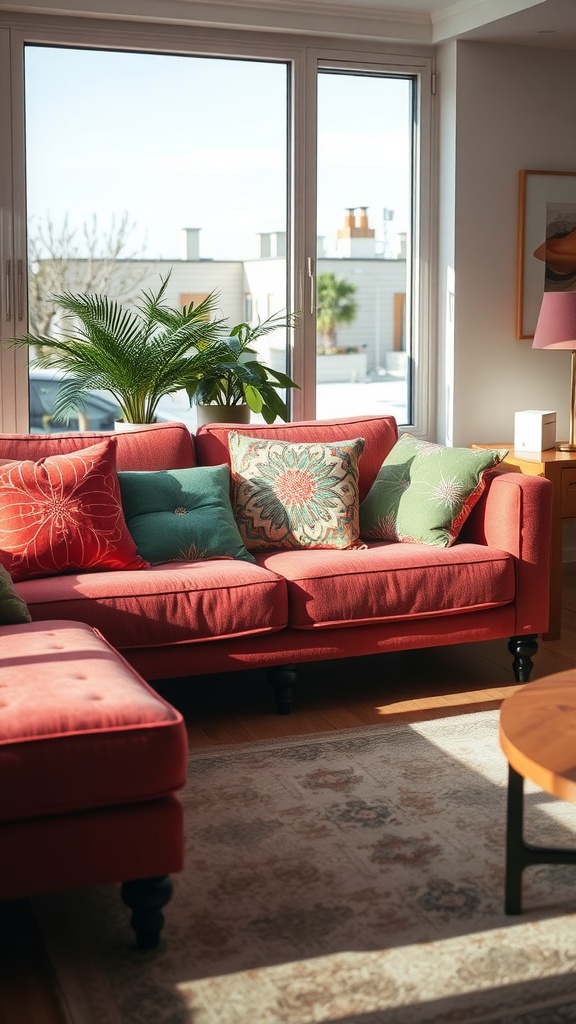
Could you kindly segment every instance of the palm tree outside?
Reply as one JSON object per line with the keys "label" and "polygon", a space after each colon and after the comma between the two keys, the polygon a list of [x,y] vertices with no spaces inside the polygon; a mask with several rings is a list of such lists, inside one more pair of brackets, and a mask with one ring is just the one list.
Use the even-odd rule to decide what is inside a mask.
{"label": "palm tree outside", "polygon": [[356,318],[358,306],[354,296],[356,292],[356,286],[345,279],[337,277],[333,272],[326,272],[319,275],[317,289],[317,315],[318,349],[319,354],[334,354],[340,351],[336,343],[338,328],[343,325],[351,324]]}

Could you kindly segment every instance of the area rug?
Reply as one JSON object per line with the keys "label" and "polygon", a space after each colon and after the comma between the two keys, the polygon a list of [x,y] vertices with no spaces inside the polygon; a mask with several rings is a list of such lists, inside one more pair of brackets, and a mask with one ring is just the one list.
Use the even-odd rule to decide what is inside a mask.
{"label": "area rug", "polygon": [[[498,744],[498,711],[486,711],[409,724],[391,724],[230,747],[222,746],[191,754],[184,798],[187,839],[186,868],[177,878],[160,949],[143,953],[134,948],[128,917],[115,886],[46,897],[34,903],[68,1024],[440,1024],[489,1021],[510,1024],[565,1024],[576,1019],[576,867],[539,865],[525,871],[522,916],[506,918],[503,909],[506,762]],[[531,785],[527,787],[527,835],[533,841],[576,846],[576,806],[549,797]]]}

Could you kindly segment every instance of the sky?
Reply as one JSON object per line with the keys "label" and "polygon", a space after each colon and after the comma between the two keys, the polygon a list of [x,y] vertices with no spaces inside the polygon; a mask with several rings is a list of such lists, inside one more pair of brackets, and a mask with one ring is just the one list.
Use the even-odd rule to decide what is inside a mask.
{"label": "sky", "polygon": [[[259,233],[286,230],[288,68],[286,63],[28,46],[26,52],[26,128],[28,221],[60,225],[66,216],[74,228],[95,218],[102,229],[126,215],[132,227],[130,250],[143,258],[181,259],[182,228],[200,228],[200,256],[215,259],[250,259],[259,256]],[[408,231],[410,202],[409,87],[407,80],[324,72],[319,77],[318,188],[318,234],[325,237],[326,255],[335,255],[336,231],[342,226],[347,207],[368,206],[369,221],[382,239],[385,209],[395,211],[388,227],[391,245],[397,232]]]}

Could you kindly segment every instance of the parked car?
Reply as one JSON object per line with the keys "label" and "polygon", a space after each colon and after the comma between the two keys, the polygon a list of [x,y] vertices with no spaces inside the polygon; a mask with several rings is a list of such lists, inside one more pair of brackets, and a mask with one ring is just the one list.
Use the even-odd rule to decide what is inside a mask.
{"label": "parked car", "polygon": [[[104,390],[95,390],[88,393],[85,404],[85,410],[72,416],[67,424],[54,419],[54,406],[61,376],[48,369],[32,368],[29,372],[29,428],[31,433],[51,433],[81,430],[113,430],[116,422],[122,415],[118,404],[110,393]],[[191,408],[185,391],[172,396],[167,396],[158,408],[156,419],[161,422],[178,421],[186,423],[191,430],[195,430],[196,420],[195,408]]]}
{"label": "parked car", "polygon": [[67,423],[54,420],[54,407],[59,386],[59,379],[52,370],[31,369],[29,375],[29,428],[31,433],[50,433],[80,430],[112,430],[116,420],[121,417],[120,408],[111,395],[104,391],[93,391],[87,395],[84,412],[75,413]]}

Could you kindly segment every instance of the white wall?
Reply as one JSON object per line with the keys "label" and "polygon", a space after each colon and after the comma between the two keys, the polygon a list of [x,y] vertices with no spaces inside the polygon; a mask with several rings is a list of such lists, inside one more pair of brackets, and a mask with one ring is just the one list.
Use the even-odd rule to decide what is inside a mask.
{"label": "white wall", "polygon": [[[440,331],[439,424],[438,439],[461,445],[477,442],[505,442],[513,437],[514,411],[531,408],[557,410],[558,436],[568,437],[569,353],[532,350],[531,341],[515,339],[517,233],[519,169],[576,171],[576,138],[574,104],[576,92],[576,54],[568,52],[467,42],[458,42],[439,50],[439,73],[442,145],[453,148],[455,203],[451,211],[449,202],[441,203],[439,289],[441,304],[451,266],[450,237],[454,230],[453,266],[455,281],[454,320],[454,380],[450,380],[445,308],[440,317]],[[453,154],[441,153],[440,163],[445,176]],[[443,177],[441,195],[449,194],[450,183]]]}
{"label": "white wall", "polygon": [[456,43],[443,46],[440,56],[438,80],[438,114],[437,123],[439,156],[438,191],[438,217],[439,221],[438,240],[438,341],[435,363],[438,373],[438,388],[436,396],[432,396],[432,407],[430,421],[432,434],[436,423],[436,438],[446,443],[453,444],[454,364],[454,286],[455,182],[456,112]]}

